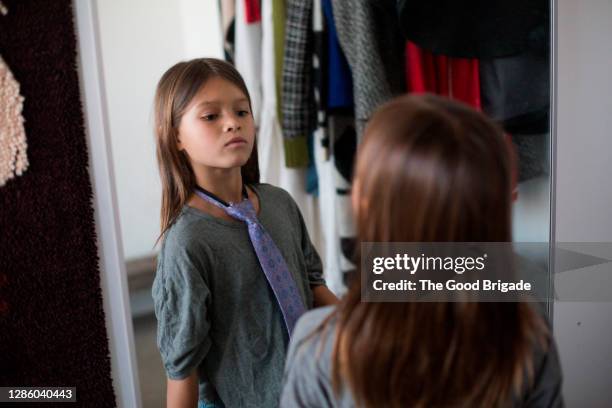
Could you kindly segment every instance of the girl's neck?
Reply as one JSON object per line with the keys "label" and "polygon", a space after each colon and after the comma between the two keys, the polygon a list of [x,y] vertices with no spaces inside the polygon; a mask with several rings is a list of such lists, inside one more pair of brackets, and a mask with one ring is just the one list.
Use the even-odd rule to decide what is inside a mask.
{"label": "girl's neck", "polygon": [[200,171],[195,173],[197,185],[214,194],[218,197],[227,202],[240,202],[242,199],[242,178],[240,168],[227,169],[217,169],[206,171]]}

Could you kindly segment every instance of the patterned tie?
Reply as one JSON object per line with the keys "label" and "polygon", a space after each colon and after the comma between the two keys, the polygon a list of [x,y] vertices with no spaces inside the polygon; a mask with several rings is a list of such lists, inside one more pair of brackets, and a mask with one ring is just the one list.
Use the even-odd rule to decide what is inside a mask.
{"label": "patterned tie", "polygon": [[280,251],[258,220],[256,212],[243,187],[243,200],[239,203],[226,203],[204,189],[197,187],[194,193],[204,200],[222,209],[229,215],[234,218],[247,223],[249,236],[262,269],[274,293],[280,308],[290,337],[297,319],[306,311],[296,284]]}

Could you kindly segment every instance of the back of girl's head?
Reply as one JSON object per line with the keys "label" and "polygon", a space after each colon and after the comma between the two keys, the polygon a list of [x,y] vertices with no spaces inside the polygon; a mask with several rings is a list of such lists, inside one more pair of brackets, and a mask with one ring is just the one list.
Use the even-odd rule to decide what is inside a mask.
{"label": "back of girl's head", "polygon": [[363,241],[434,242],[439,241],[476,242],[511,241],[511,190],[509,157],[502,130],[483,115],[458,103],[432,95],[422,96],[405,96],[395,99],[378,110],[368,124],[358,155],[356,177],[360,198],[367,208],[357,212],[360,237]]}
{"label": "back of girl's head", "polygon": [[[230,64],[224,61],[212,58],[201,58],[175,64],[165,72],[158,83],[155,95],[154,109],[156,148],[158,165],[161,178],[162,192],[161,227],[162,235],[172,223],[192,193],[196,183],[190,163],[186,154],[178,149],[177,141],[178,131],[181,119],[191,101],[208,80],[215,77],[219,77],[231,83],[240,89],[251,103],[247,87],[238,71]],[[241,170],[244,184],[255,183],[259,181],[259,173],[257,159],[257,150],[255,146],[250,157]]]}
{"label": "back of girl's head", "polygon": [[[383,105],[373,116],[367,126],[358,154],[354,184],[354,196],[359,242],[511,242],[511,184],[509,151],[502,130],[482,114],[458,103],[433,96],[403,96]],[[338,322],[333,355],[333,380],[336,391],[347,385],[360,406],[368,407],[439,406],[499,406],[509,402],[512,394],[524,386],[523,375],[531,369],[534,342],[544,339],[545,328],[531,309],[525,303],[485,303],[469,302],[441,303],[407,302],[401,303],[361,302],[361,281],[358,276],[336,311]]]}

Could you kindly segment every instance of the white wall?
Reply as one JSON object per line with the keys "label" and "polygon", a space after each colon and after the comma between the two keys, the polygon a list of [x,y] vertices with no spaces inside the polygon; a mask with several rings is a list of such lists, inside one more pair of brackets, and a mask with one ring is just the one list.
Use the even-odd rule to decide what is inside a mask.
{"label": "white wall", "polygon": [[199,57],[222,57],[221,29],[217,0],[102,0],[97,2],[104,78],[110,129],[114,169],[118,199],[122,241],[126,259],[152,254],[154,243],[159,233],[159,217],[161,192],[155,157],[155,148],[153,136],[152,110],[155,85],[165,70],[178,61]]}
{"label": "white wall", "polygon": [[[557,118],[556,164],[555,221],[556,242],[612,242],[612,82],[612,0],[557,0],[558,11]],[[565,380],[565,398],[568,407],[612,407],[612,303],[575,302],[555,302],[554,307],[554,331],[560,351]],[[588,271],[583,269],[583,279],[589,280]],[[609,275],[611,270],[602,270]]]}

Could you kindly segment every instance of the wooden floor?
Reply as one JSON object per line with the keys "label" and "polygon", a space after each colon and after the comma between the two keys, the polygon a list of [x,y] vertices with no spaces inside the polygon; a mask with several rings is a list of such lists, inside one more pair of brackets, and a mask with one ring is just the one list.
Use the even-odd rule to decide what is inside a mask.
{"label": "wooden floor", "polygon": [[166,391],[166,379],[156,342],[156,332],[157,324],[155,316],[151,314],[143,316],[133,319],[134,329],[134,337],[138,368],[143,408],[154,408],[165,407]]}

